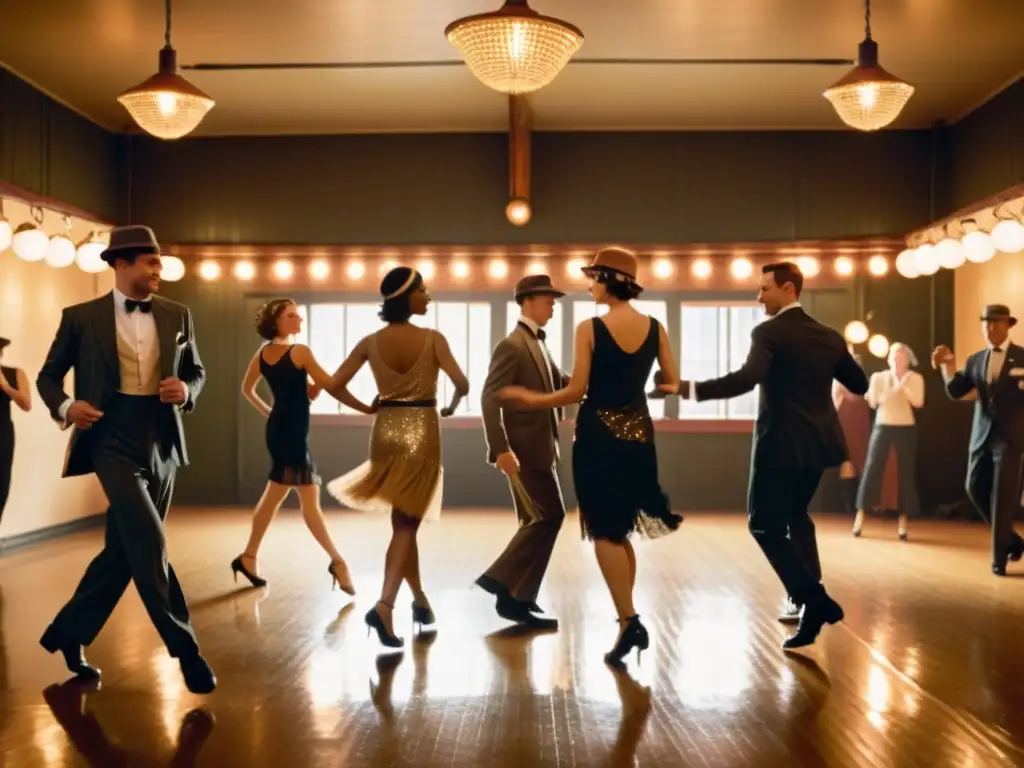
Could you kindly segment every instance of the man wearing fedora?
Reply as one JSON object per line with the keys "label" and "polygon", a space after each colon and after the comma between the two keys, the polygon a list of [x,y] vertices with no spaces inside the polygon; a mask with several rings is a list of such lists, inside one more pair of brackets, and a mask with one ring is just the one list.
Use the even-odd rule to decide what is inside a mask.
{"label": "man wearing fedora", "polygon": [[[114,270],[115,290],[94,300],[65,308],[54,340],[36,382],[41,397],[62,428],[73,427],[62,477],[96,474],[109,501],[104,548],[89,565],[74,594],[46,630],[40,642],[48,652],[61,652],[69,669],[81,677],[98,678],[100,672],[86,663],[82,647],[92,644],[130,582],[134,581],[142,602],[172,657],[178,658],[187,688],[194,693],[210,693],[217,685],[212,670],[200,654],[181,587],[167,559],[164,529],[177,467],[188,463],[181,414],[192,410],[206,378],[197,348],[189,308],[158,296],[161,267],[160,248],[151,229],[141,226],[114,228],[102,257]],[[74,398],[64,393],[64,376],[74,368]]]}
{"label": "man wearing fedora", "polygon": [[497,597],[496,610],[501,617],[537,629],[558,629],[558,620],[534,615],[542,611],[535,602],[566,512],[557,473],[560,409],[528,410],[498,399],[502,388],[516,384],[542,393],[562,389],[567,379],[551,359],[545,344],[545,326],[553,315],[555,300],[566,294],[554,287],[548,275],[532,275],[522,278],[516,285],[514,297],[522,312],[515,329],[495,347],[482,395],[482,411],[489,463],[495,464],[508,478],[520,527],[501,555],[475,583]]}
{"label": "man wearing fedora", "polygon": [[976,392],[967,471],[966,490],[971,501],[992,529],[992,573],[1005,576],[1007,560],[1018,561],[1024,556],[1024,540],[1013,530],[1013,520],[1021,499],[1021,465],[1024,454],[1024,349],[1009,340],[1009,331],[1017,322],[1006,305],[993,304],[986,307],[981,317],[982,329],[987,347],[969,356],[962,370],[957,370],[955,356],[948,346],[940,345],[932,353],[932,364],[941,369],[948,395],[956,400]]}

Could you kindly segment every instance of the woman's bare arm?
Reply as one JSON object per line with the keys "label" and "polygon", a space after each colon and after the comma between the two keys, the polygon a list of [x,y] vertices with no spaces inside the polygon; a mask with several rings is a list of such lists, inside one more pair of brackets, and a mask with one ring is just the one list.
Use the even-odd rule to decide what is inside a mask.
{"label": "woman's bare arm", "polygon": [[[561,407],[579,402],[587,390],[593,353],[593,320],[586,320],[578,326],[575,333],[573,371],[567,385],[561,389],[550,393],[541,393],[516,386],[503,388],[501,395],[503,399],[515,401],[526,407],[539,409]],[[674,374],[677,381],[679,374]]]}
{"label": "woman's bare arm", "polygon": [[439,366],[454,384],[454,392],[450,403],[441,410],[441,416],[449,416],[453,414],[463,398],[468,394],[470,386],[468,379],[452,355],[449,344],[443,334],[437,332],[435,340],[435,352]]}
{"label": "woman's bare arm", "polygon": [[259,363],[262,353],[262,347],[254,356],[251,360],[246,370],[242,384],[242,393],[246,400],[258,411],[265,417],[269,415],[271,408],[259,395],[256,391],[256,387],[261,376]]}
{"label": "woman's bare arm", "polygon": [[324,388],[329,394],[343,404],[355,410],[368,415],[375,413],[377,409],[376,403],[366,404],[357,398],[348,390],[347,385],[362,367],[368,358],[368,342],[366,337],[360,341],[330,379],[330,386]]}

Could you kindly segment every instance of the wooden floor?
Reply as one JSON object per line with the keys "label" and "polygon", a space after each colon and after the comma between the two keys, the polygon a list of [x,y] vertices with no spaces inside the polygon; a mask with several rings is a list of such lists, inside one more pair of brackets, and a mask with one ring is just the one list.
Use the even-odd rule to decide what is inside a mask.
{"label": "wooden floor", "polygon": [[[326,562],[295,513],[283,513],[272,527],[262,556],[267,589],[244,589],[233,583],[228,565],[247,537],[246,511],[176,511],[168,529],[170,553],[191,604],[202,648],[220,678],[218,691],[204,699],[185,692],[177,665],[169,658],[132,589],[87,655],[104,672],[101,691],[58,685],[66,676],[61,662],[38,647],[38,637],[102,542],[97,529],[0,557],[0,764],[13,767],[190,765],[271,767],[340,766],[798,766],[991,766],[1024,764],[1024,577],[1024,566],[1003,580],[989,574],[986,530],[966,523],[918,523],[901,544],[892,520],[870,520],[861,539],[849,536],[849,520],[825,517],[818,522],[826,584],[846,610],[846,623],[825,630],[818,644],[801,655],[784,655],[778,645],[789,631],[775,621],[781,590],[738,515],[692,515],[677,534],[638,547],[637,608],[652,634],[652,646],[639,667],[632,658],[627,673],[612,672],[601,659],[616,635],[613,611],[590,547],[579,541],[575,516],[564,527],[539,603],[563,622],[561,632],[532,636],[509,631],[473,580],[513,533],[512,513],[450,513],[420,534],[424,580],[438,617],[437,632],[409,645],[404,655],[383,656],[361,621],[379,591],[388,530],[384,519],[347,513],[330,514],[331,530],[351,565],[360,593],[354,604],[330,587]],[[402,591],[396,630],[410,638],[409,595]]]}

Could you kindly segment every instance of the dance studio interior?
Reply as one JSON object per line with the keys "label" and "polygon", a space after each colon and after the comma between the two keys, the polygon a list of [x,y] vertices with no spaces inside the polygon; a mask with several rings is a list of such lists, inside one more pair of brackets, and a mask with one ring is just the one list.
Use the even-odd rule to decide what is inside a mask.
{"label": "dance studio interior", "polygon": [[[0,762],[12,768],[83,766],[886,766],[1024,766],[1024,542],[1012,529],[1024,523],[1024,337],[1015,320],[1024,308],[1024,3],[890,0],[723,0],[708,2],[534,0],[290,0],[5,2],[0,40]],[[628,379],[638,437],[618,437],[598,395]],[[787,464],[787,438],[804,429],[825,441]],[[652,329],[635,354],[618,340],[636,317]],[[783,487],[800,472],[813,476],[805,498],[780,502]],[[786,547],[809,586],[798,593],[778,560]],[[834,384],[828,356],[858,365]],[[780,328],[812,328],[804,344]],[[659,526],[642,523],[667,500]]]}

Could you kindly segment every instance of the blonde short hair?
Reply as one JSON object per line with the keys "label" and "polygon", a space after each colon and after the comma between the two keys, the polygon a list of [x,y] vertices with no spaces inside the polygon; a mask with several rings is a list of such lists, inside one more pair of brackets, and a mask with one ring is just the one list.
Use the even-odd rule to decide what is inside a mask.
{"label": "blonde short hair", "polygon": [[918,360],[913,350],[906,344],[902,342],[894,342],[890,347],[890,354],[896,351],[900,348],[904,349],[907,353],[909,362],[911,367],[918,367]]}

